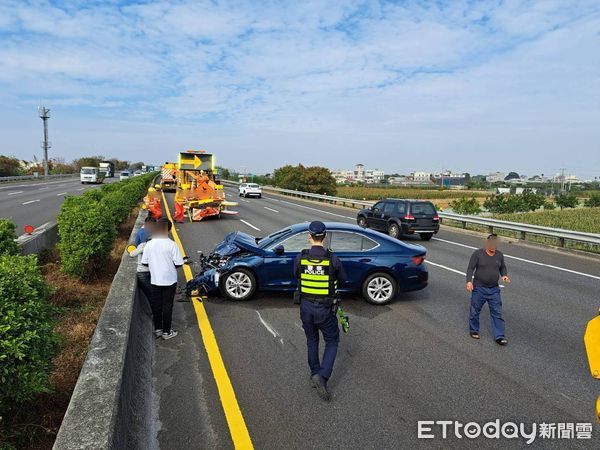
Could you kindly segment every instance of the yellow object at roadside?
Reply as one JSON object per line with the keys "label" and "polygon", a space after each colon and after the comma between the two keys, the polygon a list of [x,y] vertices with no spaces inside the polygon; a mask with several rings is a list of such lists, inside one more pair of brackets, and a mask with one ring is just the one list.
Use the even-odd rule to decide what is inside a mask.
{"label": "yellow object at roadside", "polygon": [[[595,379],[600,379],[600,315],[589,321],[585,331],[584,340],[591,374]],[[600,420],[600,397],[598,397],[596,403],[596,416],[599,422]]]}
{"label": "yellow object at roadside", "polygon": [[128,249],[126,249],[128,253],[131,253],[136,250],[137,247],[135,245],[131,244],[126,248]]}
{"label": "yellow object at roadside", "polygon": [[584,341],[586,349],[590,370],[593,377],[600,380],[600,315],[588,322],[588,323],[584,337]]}

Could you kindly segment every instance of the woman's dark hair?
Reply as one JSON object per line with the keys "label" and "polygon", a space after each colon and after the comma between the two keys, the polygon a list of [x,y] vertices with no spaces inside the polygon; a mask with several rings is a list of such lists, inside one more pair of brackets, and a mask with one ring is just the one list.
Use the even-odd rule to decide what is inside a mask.
{"label": "woman's dark hair", "polygon": [[157,221],[158,226],[165,230],[165,228],[169,231],[170,231],[172,227],[172,223],[171,222],[168,218],[164,217],[163,217]]}

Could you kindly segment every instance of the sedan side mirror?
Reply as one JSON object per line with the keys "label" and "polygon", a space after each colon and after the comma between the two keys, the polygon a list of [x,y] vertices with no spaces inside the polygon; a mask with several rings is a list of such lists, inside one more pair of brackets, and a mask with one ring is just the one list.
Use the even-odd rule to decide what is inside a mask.
{"label": "sedan side mirror", "polygon": [[285,250],[283,245],[277,245],[273,250],[275,254],[275,255],[279,256],[283,255]]}
{"label": "sedan side mirror", "polygon": [[372,210],[374,213],[378,213],[380,212],[379,208],[377,208],[373,207]]}

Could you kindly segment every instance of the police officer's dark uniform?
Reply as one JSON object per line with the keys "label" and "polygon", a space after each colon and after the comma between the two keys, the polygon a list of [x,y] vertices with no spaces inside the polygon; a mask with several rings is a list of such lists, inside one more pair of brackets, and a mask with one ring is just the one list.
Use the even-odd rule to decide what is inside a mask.
{"label": "police officer's dark uniform", "polygon": [[[311,379],[320,396],[326,400],[330,398],[326,388],[327,382],[332,373],[339,341],[339,332],[337,316],[332,309],[338,283],[343,283],[345,279],[345,274],[340,260],[321,245],[313,245],[310,249],[302,251],[296,258],[294,262],[294,272],[298,282],[298,289],[295,299],[300,302],[301,319],[307,340],[308,356],[308,361],[311,372]],[[313,240],[325,239],[326,227],[322,222],[314,221],[309,226],[309,232]],[[325,342],[325,348],[322,361],[319,360],[319,330],[323,335]]]}

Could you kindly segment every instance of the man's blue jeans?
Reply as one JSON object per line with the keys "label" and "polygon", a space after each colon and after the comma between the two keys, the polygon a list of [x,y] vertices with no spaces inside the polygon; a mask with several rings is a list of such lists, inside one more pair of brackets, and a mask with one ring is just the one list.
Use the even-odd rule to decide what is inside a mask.
{"label": "man's blue jeans", "polygon": [[488,288],[476,286],[472,292],[470,310],[470,316],[469,320],[470,332],[479,332],[480,324],[479,320],[481,309],[487,301],[489,307],[494,339],[505,338],[505,325],[502,316],[502,304],[499,286]]}
{"label": "man's blue jeans", "polygon": [[[311,375],[318,374],[322,376],[327,381],[331,376],[335,360],[339,341],[339,331],[337,317],[332,311],[330,306],[322,305],[303,300],[300,306],[301,319],[307,340],[308,358]],[[325,348],[322,361],[319,358],[319,330],[322,333],[325,341]]]}

